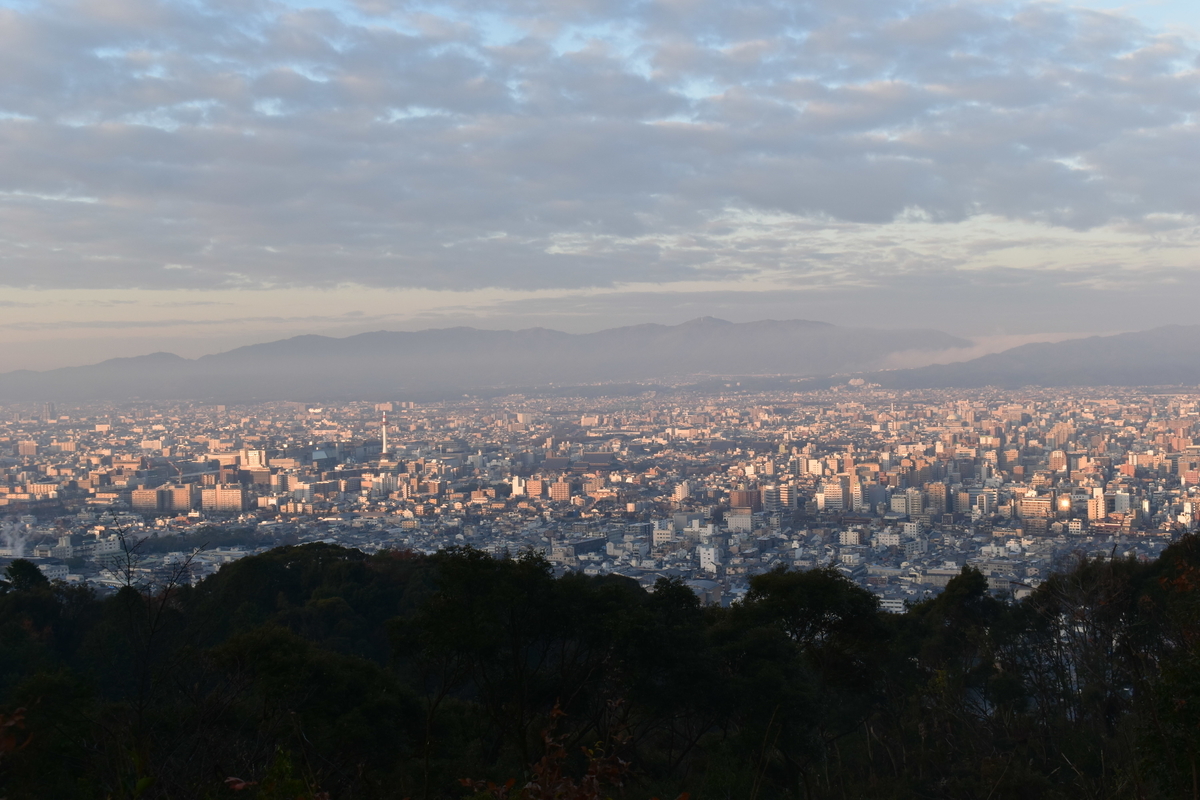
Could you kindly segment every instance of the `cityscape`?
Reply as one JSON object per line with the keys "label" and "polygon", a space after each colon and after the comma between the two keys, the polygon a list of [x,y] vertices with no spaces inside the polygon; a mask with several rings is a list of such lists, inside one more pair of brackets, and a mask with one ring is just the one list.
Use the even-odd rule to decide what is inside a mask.
{"label": "cityscape", "polygon": [[327,542],[368,552],[474,548],[501,558],[536,552],[561,573],[625,575],[651,590],[660,577],[683,579],[705,604],[728,605],[746,596],[750,577],[777,568],[834,567],[896,613],[936,593],[966,565],[980,569],[995,595],[1021,600],[1049,576],[1087,557],[1152,559],[1200,520],[1200,391],[1127,389],[887,392],[857,379],[820,393],[670,393],[600,399],[513,397],[424,404],[403,401],[342,403],[326,406],[287,402],[240,406],[132,403],[68,408],[50,403],[6,407],[0,442],[6,452],[0,502],[7,519],[0,556],[31,558],[49,578],[111,589],[130,579],[112,566],[130,561],[148,582],[186,562],[188,581],[197,581],[233,561],[286,543]]}
{"label": "cityscape", "polygon": [[1200,800],[1200,4],[1193,0],[636,0],[0,0],[0,800]]}

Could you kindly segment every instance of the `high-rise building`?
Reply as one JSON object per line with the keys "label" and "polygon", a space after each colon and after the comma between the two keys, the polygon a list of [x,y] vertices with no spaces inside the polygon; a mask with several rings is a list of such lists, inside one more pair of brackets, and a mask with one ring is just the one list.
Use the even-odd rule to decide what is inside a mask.
{"label": "high-rise building", "polygon": [[220,513],[240,513],[246,509],[246,492],[242,486],[234,484],[219,484],[212,487],[203,489],[201,493],[201,505],[204,510]]}
{"label": "high-rise building", "polygon": [[910,515],[922,514],[925,510],[924,503],[924,496],[921,490],[917,488],[910,488],[905,491],[906,499],[906,513]]}
{"label": "high-rise building", "polygon": [[817,498],[818,502],[818,508],[829,511],[838,510],[846,510],[850,504],[849,478],[845,475],[838,475],[827,479],[823,482]]}
{"label": "high-rise building", "polygon": [[769,514],[775,514],[779,512],[784,508],[781,496],[783,487],[772,484],[761,487],[760,492],[760,496],[761,508]]}
{"label": "high-rise building", "polygon": [[729,500],[731,508],[748,508],[754,511],[760,511],[762,507],[762,499],[761,494],[758,490],[742,489],[731,490]]}
{"label": "high-rise building", "polygon": [[926,485],[926,495],[928,502],[928,509],[931,514],[944,514],[948,509],[948,492],[947,487],[944,483],[934,482]]}
{"label": "high-rise building", "polygon": [[850,507],[856,512],[869,511],[869,500],[867,496],[863,482],[856,474],[850,478],[849,486],[850,490]]}
{"label": "high-rise building", "polygon": [[196,486],[186,484],[182,485],[171,485],[160,487],[159,491],[162,496],[162,510],[178,513],[184,513],[195,508],[199,499],[199,494]]}
{"label": "high-rise building", "polygon": [[1023,519],[1032,518],[1051,518],[1054,513],[1054,505],[1052,496],[1027,496],[1017,500],[1017,516]]}
{"label": "high-rise building", "polygon": [[248,449],[243,452],[242,465],[245,469],[251,470],[262,469],[267,469],[269,466],[267,451],[263,449]]}
{"label": "high-rise building", "polygon": [[783,484],[778,487],[779,506],[781,510],[795,510],[798,506],[798,494],[795,486],[791,484]]}
{"label": "high-rise building", "polygon": [[138,489],[131,492],[131,505],[134,511],[139,513],[148,514],[157,513],[163,510],[162,504],[163,496],[161,492],[157,489]]}

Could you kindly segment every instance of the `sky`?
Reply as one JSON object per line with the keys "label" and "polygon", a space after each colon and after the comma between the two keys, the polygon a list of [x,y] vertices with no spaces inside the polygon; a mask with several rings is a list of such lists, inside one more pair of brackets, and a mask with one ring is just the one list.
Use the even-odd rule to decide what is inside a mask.
{"label": "sky", "polygon": [[190,357],[307,332],[341,336],[377,329],[550,327],[579,332],[645,322],[676,323],[707,314],[735,321],[800,318],[878,327],[931,327],[972,338],[985,350],[1017,342],[1194,322],[1200,287],[1200,4],[1179,2],[994,2],[990,0],[529,0],[406,2],[387,0],[47,0],[0,0],[0,370],[42,369],[164,350]]}

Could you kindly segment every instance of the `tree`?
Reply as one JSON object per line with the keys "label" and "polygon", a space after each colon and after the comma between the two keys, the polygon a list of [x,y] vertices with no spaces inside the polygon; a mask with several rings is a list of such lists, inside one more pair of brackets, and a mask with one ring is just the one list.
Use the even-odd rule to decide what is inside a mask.
{"label": "tree", "polygon": [[14,559],[5,570],[5,583],[0,586],[7,591],[31,593],[50,589],[50,581],[33,562],[25,559]]}

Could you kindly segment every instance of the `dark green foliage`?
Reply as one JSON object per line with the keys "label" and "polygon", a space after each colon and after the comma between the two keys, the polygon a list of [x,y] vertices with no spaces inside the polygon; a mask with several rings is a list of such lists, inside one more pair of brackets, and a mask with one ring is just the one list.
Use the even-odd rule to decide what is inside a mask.
{"label": "dark green foliage", "polygon": [[1021,604],[991,597],[984,576],[968,566],[939,596],[896,616],[879,613],[874,597],[833,570],[775,571],[754,578],[745,601],[727,609],[702,607],[684,583],[663,579],[649,593],[623,577],[554,576],[542,558],[495,559],[468,548],[425,557],[391,551],[373,556],[326,544],[286,547],[233,563],[200,585],[129,586],[108,597],[47,581],[30,562],[14,561],[0,586],[0,796],[74,798],[345,798],[464,797],[463,778],[519,788],[543,775],[551,741],[555,781],[578,787],[600,752],[612,767],[614,796],[720,798],[1174,798],[1200,795],[1200,541],[1189,536],[1170,548],[1158,562],[1088,561],[1052,578]]}
{"label": "dark green foliage", "polygon": [[34,563],[24,559],[15,559],[6,568],[4,574],[4,587],[6,591],[21,593],[31,593],[50,588],[50,582],[43,574]]}
{"label": "dark green foliage", "polygon": [[210,550],[219,548],[240,547],[256,548],[287,545],[296,543],[296,537],[289,535],[265,535],[249,528],[227,530],[206,526],[187,534],[150,537],[140,542],[136,548],[141,554],[184,552],[196,549]]}

